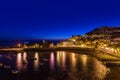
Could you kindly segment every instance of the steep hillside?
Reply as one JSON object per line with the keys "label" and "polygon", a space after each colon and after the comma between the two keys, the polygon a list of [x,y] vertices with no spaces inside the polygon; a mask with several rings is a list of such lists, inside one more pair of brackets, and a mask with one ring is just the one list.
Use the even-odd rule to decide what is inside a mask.
{"label": "steep hillside", "polygon": [[102,26],[104,27],[97,28],[85,34],[90,36],[93,35],[106,35],[104,36],[109,35],[111,39],[112,38],[120,37],[120,27],[114,27]]}

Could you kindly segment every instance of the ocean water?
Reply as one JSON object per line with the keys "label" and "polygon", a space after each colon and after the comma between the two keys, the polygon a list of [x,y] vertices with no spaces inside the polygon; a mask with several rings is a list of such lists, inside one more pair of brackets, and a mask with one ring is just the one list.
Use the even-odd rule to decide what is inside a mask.
{"label": "ocean water", "polygon": [[[2,64],[4,65],[0,65],[0,80],[114,80],[110,77],[110,69],[106,66],[100,61],[93,57],[90,57],[90,56],[78,53],[69,52],[63,51],[59,51],[51,52],[47,51],[43,52],[32,52],[28,51],[30,52],[1,52],[0,57],[0,64]],[[12,72],[14,70],[19,72],[15,73]],[[116,80],[118,79],[113,79]],[[6,67],[7,66],[9,67]]]}
{"label": "ocean water", "polygon": [[[18,43],[27,44],[31,43],[35,43],[42,42],[44,40],[15,40],[11,41],[0,41],[0,47],[12,47]],[[44,41],[50,42],[52,41],[55,45],[59,42],[63,40],[46,40]]]}

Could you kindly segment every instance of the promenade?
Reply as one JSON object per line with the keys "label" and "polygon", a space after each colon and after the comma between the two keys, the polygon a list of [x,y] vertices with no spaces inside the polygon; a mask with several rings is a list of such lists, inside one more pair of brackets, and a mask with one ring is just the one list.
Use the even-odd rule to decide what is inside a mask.
{"label": "promenade", "polygon": [[120,57],[112,55],[109,53],[104,51],[92,49],[93,48],[82,48],[68,47],[56,47],[52,48],[6,48],[0,49],[0,51],[66,51],[78,53],[83,54],[89,55],[95,57],[100,60],[105,61],[120,61]]}
{"label": "promenade", "polygon": [[3,48],[1,49],[0,50],[1,51],[21,51],[25,48]]}

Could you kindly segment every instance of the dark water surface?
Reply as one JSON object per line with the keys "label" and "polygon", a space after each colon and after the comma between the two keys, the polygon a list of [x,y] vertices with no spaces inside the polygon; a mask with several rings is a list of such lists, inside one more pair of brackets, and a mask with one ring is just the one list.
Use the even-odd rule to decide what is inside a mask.
{"label": "dark water surface", "polygon": [[[19,53],[11,52],[4,52],[0,54],[0,80],[120,80],[119,74],[120,72],[120,68],[118,67],[107,67],[100,61],[95,58],[91,57],[87,55],[69,52],[61,51],[57,51],[55,52],[23,52]],[[12,73],[14,69],[18,73]],[[2,64],[3,62],[3,66]]]}

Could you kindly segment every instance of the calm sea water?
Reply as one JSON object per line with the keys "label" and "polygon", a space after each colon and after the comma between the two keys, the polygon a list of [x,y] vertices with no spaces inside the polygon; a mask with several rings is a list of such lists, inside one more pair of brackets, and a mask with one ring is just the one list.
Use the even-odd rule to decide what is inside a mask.
{"label": "calm sea water", "polygon": [[[4,65],[0,65],[0,80],[120,80],[119,74],[118,76],[120,69],[119,67],[107,67],[100,61],[95,58],[91,57],[87,55],[70,52],[61,51],[58,51],[54,52],[22,52],[18,53],[14,52],[4,52],[0,54],[0,64],[4,63],[2,64]],[[15,69],[16,73],[13,72]]]}
{"label": "calm sea water", "polygon": [[[12,41],[0,41],[0,47],[12,47],[19,43],[25,44],[38,43],[44,41],[42,40],[15,40],[17,41],[13,40],[14,41],[10,40]],[[48,42],[53,42],[55,45],[61,41],[63,40],[44,40]]]}

